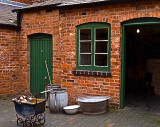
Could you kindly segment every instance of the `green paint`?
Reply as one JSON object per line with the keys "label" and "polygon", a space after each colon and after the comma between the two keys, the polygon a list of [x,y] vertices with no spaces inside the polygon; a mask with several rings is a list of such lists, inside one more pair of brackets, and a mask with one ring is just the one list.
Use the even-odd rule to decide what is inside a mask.
{"label": "green paint", "polygon": [[126,65],[126,61],[125,63],[126,59],[126,34],[125,30],[126,26],[130,26],[145,25],[160,24],[160,19],[158,18],[139,18],[137,19],[129,20],[122,23],[122,52],[121,57],[122,55],[121,60],[121,84],[120,99],[120,108],[124,108],[125,106],[125,81]]}
{"label": "green paint", "polygon": [[[111,39],[110,41],[111,35],[111,28],[110,24],[104,23],[88,23],[86,24],[85,24],[77,26],[77,31],[76,29],[77,35],[77,45],[76,50],[77,48],[76,52],[77,50],[76,54],[77,52],[77,61],[76,59],[77,70],[86,70],[101,71],[110,71],[110,60],[111,44]],[[108,61],[107,65],[109,66],[106,67],[100,67],[94,66],[95,56],[94,58],[95,50],[95,29],[97,28],[108,28],[109,32],[108,33],[108,56],[107,61]],[[80,59],[79,49],[80,47],[79,43],[80,31],[79,33],[80,29],[91,29],[91,46],[92,44],[91,49],[91,66],[81,66],[79,65]]]}
{"label": "green paint", "polygon": [[120,104],[120,108],[124,108],[125,104],[125,67],[126,61],[125,63],[126,57],[126,52],[125,54],[126,50],[126,43],[125,45],[126,41],[125,37],[126,38],[125,28],[123,24],[122,29],[122,53],[121,64],[122,62],[121,67],[121,88],[120,99],[121,103]]}
{"label": "green paint", "polygon": [[53,69],[52,68],[52,50],[52,36],[46,35],[38,35],[36,36],[32,36],[30,39],[30,88],[31,92],[33,95],[37,93],[45,90],[45,82],[44,78],[47,77],[48,81],[47,81],[49,85],[49,79],[47,73],[46,67],[45,64],[45,59],[48,65],[48,68],[51,79],[52,82]]}

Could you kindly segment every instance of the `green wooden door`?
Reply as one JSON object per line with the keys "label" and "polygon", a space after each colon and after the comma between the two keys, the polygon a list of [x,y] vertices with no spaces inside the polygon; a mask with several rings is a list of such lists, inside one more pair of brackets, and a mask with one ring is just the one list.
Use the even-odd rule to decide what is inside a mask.
{"label": "green wooden door", "polygon": [[47,83],[49,83],[49,78],[48,76],[46,67],[45,62],[47,63],[50,76],[52,82],[52,75],[53,71],[52,66],[52,50],[52,36],[46,35],[41,36],[43,35],[38,35],[38,36],[30,38],[30,88],[31,92],[33,95],[37,93],[45,90],[45,77],[47,77]]}

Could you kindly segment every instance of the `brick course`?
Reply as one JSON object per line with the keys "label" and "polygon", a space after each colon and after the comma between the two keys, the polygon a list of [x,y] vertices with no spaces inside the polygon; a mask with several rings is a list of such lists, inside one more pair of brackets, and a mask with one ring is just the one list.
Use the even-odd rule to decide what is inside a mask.
{"label": "brick course", "polygon": [[17,34],[18,35],[17,31],[15,29],[9,28],[0,27],[0,96],[13,95],[13,94],[19,92],[16,90],[20,90],[21,88],[24,90],[22,86],[19,87],[19,50],[18,46],[19,46],[18,38]]}
{"label": "brick course", "polygon": [[[80,96],[95,95],[106,95],[111,97],[110,102],[109,100],[110,105],[118,107],[120,106],[120,92],[121,70],[121,34],[121,23],[124,21],[137,18],[148,17],[160,17],[160,2],[155,0],[150,2],[134,2],[122,4],[105,5],[96,7],[76,8],[65,9],[55,10],[48,12],[44,10],[38,11],[24,12],[22,22],[22,28],[19,35],[19,48],[18,52],[19,58],[19,84],[20,84],[29,90],[29,41],[28,36],[32,34],[39,33],[45,33],[53,35],[53,82],[56,84],[61,84],[63,88],[67,89],[69,95],[69,99],[70,103],[76,103],[75,99]],[[76,26],[87,22],[105,22],[111,24],[111,69],[112,77],[95,76],[73,75],[71,71],[76,70]],[[85,11],[86,15],[83,15]]]}

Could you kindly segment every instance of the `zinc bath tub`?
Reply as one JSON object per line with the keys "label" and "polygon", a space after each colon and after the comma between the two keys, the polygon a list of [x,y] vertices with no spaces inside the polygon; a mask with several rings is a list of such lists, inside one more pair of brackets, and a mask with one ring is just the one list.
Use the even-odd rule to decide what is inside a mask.
{"label": "zinc bath tub", "polygon": [[76,99],[81,108],[83,113],[86,114],[94,114],[92,115],[97,114],[101,114],[106,112],[107,104],[109,98],[110,100],[110,97],[106,96],[89,96],[85,97],[80,97]]}

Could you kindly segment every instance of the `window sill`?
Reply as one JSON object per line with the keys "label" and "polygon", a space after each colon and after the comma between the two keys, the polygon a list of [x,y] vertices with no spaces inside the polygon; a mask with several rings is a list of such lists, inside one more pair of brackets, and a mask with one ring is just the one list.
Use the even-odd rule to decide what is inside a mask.
{"label": "window sill", "polygon": [[80,75],[93,76],[102,76],[111,77],[111,72],[98,71],[94,71],[82,70],[76,70],[72,71],[72,74],[76,75]]}

